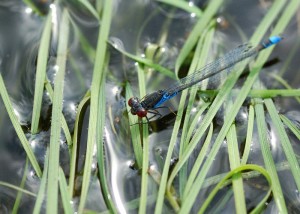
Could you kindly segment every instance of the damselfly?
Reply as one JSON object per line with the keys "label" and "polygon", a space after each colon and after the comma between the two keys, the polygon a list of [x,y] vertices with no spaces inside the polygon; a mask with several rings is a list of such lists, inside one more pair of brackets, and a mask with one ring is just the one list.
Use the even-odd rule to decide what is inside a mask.
{"label": "damselfly", "polygon": [[181,79],[176,83],[170,87],[166,89],[153,92],[147,95],[142,99],[137,98],[139,97],[133,97],[128,100],[128,104],[131,108],[131,113],[141,118],[145,117],[149,121],[147,114],[149,113],[161,116],[161,114],[156,110],[161,107],[163,103],[177,95],[181,91],[201,83],[204,79],[210,78],[219,73],[225,70],[233,70],[229,68],[231,68],[238,63],[248,58],[256,55],[262,50],[278,43],[282,40],[282,36],[273,36],[268,39],[255,47],[248,44],[241,45],[227,53],[223,56],[208,64],[201,69],[186,77]]}

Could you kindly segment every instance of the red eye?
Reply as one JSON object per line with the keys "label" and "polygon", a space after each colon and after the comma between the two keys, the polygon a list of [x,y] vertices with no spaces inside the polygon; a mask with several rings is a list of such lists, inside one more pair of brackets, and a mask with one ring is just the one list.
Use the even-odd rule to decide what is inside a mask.
{"label": "red eye", "polygon": [[147,110],[143,109],[142,109],[138,111],[137,114],[139,117],[146,117],[147,114]]}
{"label": "red eye", "polygon": [[135,101],[136,102],[134,97],[133,97],[128,100],[128,104],[131,108],[132,106]]}

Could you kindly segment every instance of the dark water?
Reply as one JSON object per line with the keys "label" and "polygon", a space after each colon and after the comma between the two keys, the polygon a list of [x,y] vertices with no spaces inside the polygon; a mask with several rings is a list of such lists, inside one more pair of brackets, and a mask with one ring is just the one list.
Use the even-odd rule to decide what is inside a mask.
{"label": "dark water", "polygon": [[[2,1],[0,3],[0,70],[3,77],[17,116],[24,129],[41,166],[44,162],[46,149],[50,142],[51,104],[47,93],[44,94],[41,118],[41,132],[35,136],[30,135],[30,123],[32,112],[36,63],[38,49],[45,18],[36,14],[21,1]],[[136,64],[110,46],[110,60],[106,83],[106,120],[104,132],[104,141],[106,157],[107,177],[111,195],[120,213],[136,213],[138,208],[129,209],[125,204],[140,197],[141,173],[133,167],[135,160],[132,146],[127,113],[125,107],[125,82],[129,81],[133,87],[134,95],[139,96]],[[119,48],[133,54],[146,55],[151,47],[158,47],[154,57],[155,62],[173,71],[176,58],[198,18],[194,15],[155,1],[124,1],[114,1],[113,16],[110,34],[110,41]],[[52,84],[55,73],[58,29],[62,8],[68,8],[72,22],[69,44],[67,67],[65,81],[63,111],[70,130],[73,130],[76,113],[76,108],[91,84],[93,68],[93,54],[88,55],[82,47],[75,26],[81,31],[92,49],[96,48],[99,26],[98,21],[81,4],[70,1],[57,5],[57,24],[53,25],[51,46],[48,60],[47,75]],[[244,42],[244,38],[249,38],[271,6],[269,1],[258,1],[244,0],[242,1],[228,1],[219,11],[215,18],[218,22],[210,57],[211,61],[221,52],[225,52]],[[26,189],[36,193],[39,187],[39,181],[30,167],[28,171],[24,172],[26,156],[7,114],[1,99],[0,102],[0,124],[1,128],[0,155],[1,160],[0,171],[0,180],[19,186],[24,173],[27,174]],[[279,73],[284,66],[285,72],[283,78],[294,88],[300,88],[300,78],[298,60],[300,53],[298,48],[300,41],[297,21],[294,17],[284,33],[286,38],[276,47],[270,58],[272,62],[262,70],[260,77],[267,88],[283,88],[268,73]],[[167,110],[162,110],[163,117],[156,121],[150,122],[149,153],[151,167],[161,173],[168,147],[175,119],[175,115]],[[291,212],[296,212],[299,207],[299,195],[290,170],[279,171],[279,176],[287,205]],[[80,192],[81,172],[83,166],[88,124],[89,106],[83,119],[78,162],[78,172],[76,180],[76,193],[73,199],[74,208],[77,209]],[[268,184],[260,177],[246,181],[245,188],[248,209],[254,207],[265,194],[264,188]],[[97,212],[106,210],[97,176],[92,175],[86,208]],[[299,103],[290,98],[274,98],[278,110],[299,126],[300,122]],[[224,142],[209,173],[210,177],[230,170],[226,142]],[[146,74],[147,92],[165,88],[172,80],[157,72],[148,70]],[[286,160],[271,119],[267,117],[272,154],[277,164]],[[10,213],[16,197],[16,191],[0,186],[0,213]],[[244,142],[247,125],[248,108],[245,104],[236,119],[240,148]],[[264,165],[257,134],[256,126],[248,163]],[[69,169],[69,155],[64,136],[61,137],[60,162],[67,176]],[[150,177],[148,187],[150,195],[155,197],[149,199],[148,212],[153,212],[158,186]],[[24,195],[19,210],[21,214],[33,209],[35,198]],[[220,111],[215,118],[214,140],[223,122],[224,111]],[[223,207],[222,211],[230,213],[234,212],[234,197]],[[295,153],[299,155],[299,140],[289,132]],[[265,213],[278,212],[275,202],[271,199]],[[50,3],[41,1],[38,5],[46,15],[49,10]],[[212,187],[202,190],[197,199],[203,202]],[[176,163],[179,153],[180,132],[172,160]],[[167,104],[173,109],[177,110],[179,98],[175,98]],[[190,163],[194,162],[201,147],[201,141],[190,159]],[[204,10],[207,3],[200,1],[193,2]],[[216,202],[223,198],[228,188],[217,195]],[[93,175],[96,173],[97,161],[95,157],[93,168]],[[191,114],[195,114],[199,108],[196,104]],[[173,209],[166,204],[166,212]],[[182,69],[180,75],[185,75],[186,69]],[[216,206],[211,204],[210,210],[214,210]],[[294,55],[289,55],[295,47]],[[284,64],[290,58],[289,64]],[[194,211],[199,208],[196,204]]]}

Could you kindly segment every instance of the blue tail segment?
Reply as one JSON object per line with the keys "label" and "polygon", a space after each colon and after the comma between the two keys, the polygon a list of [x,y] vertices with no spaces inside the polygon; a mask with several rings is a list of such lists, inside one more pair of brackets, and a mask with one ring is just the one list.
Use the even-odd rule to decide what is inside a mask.
{"label": "blue tail segment", "polygon": [[271,37],[266,41],[262,43],[263,47],[266,48],[270,47],[271,46],[280,42],[283,38],[284,37],[278,36],[273,36]]}

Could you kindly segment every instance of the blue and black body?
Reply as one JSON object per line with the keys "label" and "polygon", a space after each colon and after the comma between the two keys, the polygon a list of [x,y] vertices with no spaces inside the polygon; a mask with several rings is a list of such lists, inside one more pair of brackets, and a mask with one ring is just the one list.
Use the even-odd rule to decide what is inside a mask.
{"label": "blue and black body", "polygon": [[223,71],[231,68],[238,63],[250,57],[256,56],[260,51],[278,43],[282,40],[282,36],[272,36],[267,40],[254,47],[248,44],[241,45],[227,53],[223,56],[212,62],[208,64],[198,71],[179,80],[177,83],[166,89],[153,92],[147,95],[141,100],[137,97],[133,97],[128,100],[128,104],[131,108],[131,112],[133,115],[137,115],[142,118],[145,117],[149,120],[146,114],[150,113],[161,116],[161,114],[156,110],[163,107],[160,106],[165,102],[177,95],[180,92],[195,85],[200,85],[203,80],[210,78]]}

